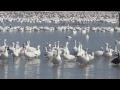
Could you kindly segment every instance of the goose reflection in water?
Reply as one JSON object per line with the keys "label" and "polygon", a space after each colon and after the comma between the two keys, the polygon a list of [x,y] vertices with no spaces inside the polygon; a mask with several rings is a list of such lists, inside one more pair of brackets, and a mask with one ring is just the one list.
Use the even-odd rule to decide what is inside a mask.
{"label": "goose reflection in water", "polygon": [[85,77],[86,79],[90,79],[93,78],[93,74],[91,70],[95,69],[94,68],[94,65],[90,65],[86,67],[85,70]]}
{"label": "goose reflection in water", "polygon": [[[24,77],[25,79],[28,79],[28,78],[33,78],[33,76],[31,76],[36,74],[36,78],[39,78],[39,74],[40,74],[40,59],[32,59],[32,60],[28,61],[25,63],[25,71],[24,71]],[[33,70],[34,68],[35,70]],[[32,71],[34,71],[33,73]],[[36,69],[37,68],[37,69]],[[36,72],[35,72],[36,71]],[[35,77],[34,78],[35,78]]]}
{"label": "goose reflection in water", "polygon": [[53,78],[60,79],[62,69],[61,71],[61,67],[63,66],[59,65],[57,66],[53,66],[52,69],[54,78],[53,76]]}
{"label": "goose reflection in water", "polygon": [[4,72],[5,76],[4,74],[4,79],[7,79],[8,77],[8,65],[4,65]]}
{"label": "goose reflection in water", "polygon": [[14,71],[16,76],[19,75],[20,64],[20,60],[22,59],[19,58],[17,58],[13,60],[14,66]]}

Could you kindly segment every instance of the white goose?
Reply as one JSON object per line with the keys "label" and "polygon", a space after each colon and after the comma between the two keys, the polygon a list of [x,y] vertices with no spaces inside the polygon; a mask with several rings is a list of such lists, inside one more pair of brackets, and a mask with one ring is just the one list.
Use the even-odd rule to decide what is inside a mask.
{"label": "white goose", "polygon": [[30,52],[35,51],[37,49],[35,48],[30,46],[30,41],[27,41],[27,44],[25,46],[26,50]]}
{"label": "white goose", "polygon": [[2,52],[6,50],[4,49],[8,46],[7,45],[6,43],[7,39],[4,39],[4,45],[2,46],[0,46],[0,52]]}
{"label": "white goose", "polygon": [[61,61],[60,50],[58,48],[57,52],[57,56],[53,56],[52,63],[55,64],[61,64],[62,60]]}
{"label": "white goose", "polygon": [[113,54],[112,53],[111,49],[107,50],[109,51],[104,51],[103,55],[104,57],[109,59],[110,58],[111,58]]}
{"label": "white goose", "polygon": [[13,58],[21,56],[20,55],[20,53],[22,49],[22,47],[17,48],[19,47],[15,47],[15,49],[13,49],[12,54],[13,54]]}
{"label": "white goose", "polygon": [[52,47],[52,50],[56,50],[57,48],[56,42],[54,42],[54,47]]}
{"label": "white goose", "polygon": [[36,57],[36,56],[37,55],[32,52],[27,51],[26,47],[25,49],[25,53],[24,51],[25,57],[29,58],[27,59],[29,60]]}
{"label": "white goose", "polygon": [[77,61],[81,64],[85,64],[89,62],[90,60],[89,56],[87,52],[88,49],[86,49],[85,54],[82,55],[78,57]]}
{"label": "white goose", "polygon": [[52,60],[53,58],[53,51],[52,50],[48,51],[46,46],[45,48],[45,56],[48,60]]}
{"label": "white goose", "polygon": [[47,42],[47,46],[48,50],[52,48],[52,46],[50,42]]}
{"label": "white goose", "polygon": [[86,53],[85,52],[82,48],[82,45],[79,41],[78,51],[77,56],[80,56]]}
{"label": "white goose", "polygon": [[68,48],[68,46],[69,42],[66,42],[66,44],[64,48],[63,49],[64,52],[68,54],[70,54],[70,52]]}
{"label": "white goose", "polygon": [[74,55],[77,55],[78,51],[78,49],[76,45],[76,40],[74,40],[74,46],[73,51]]}
{"label": "white goose", "polygon": [[8,51],[6,46],[5,51],[2,52],[0,56],[0,58],[5,59],[9,56]]}
{"label": "white goose", "polygon": [[105,51],[109,51],[109,44],[107,42],[106,45]]}
{"label": "white goose", "polygon": [[64,52],[63,55],[64,60],[68,61],[72,61],[76,60],[76,57],[75,56]]}
{"label": "white goose", "polygon": [[58,49],[59,51],[59,53],[62,54],[62,52],[63,48],[60,48],[60,41],[58,41],[57,51]]}
{"label": "white goose", "polygon": [[113,52],[113,55],[117,55],[118,53],[118,49],[116,45]]}
{"label": "white goose", "polygon": [[104,52],[103,49],[103,47],[101,47],[100,50],[99,50],[95,52],[95,56],[98,57],[102,56]]}
{"label": "white goose", "polygon": [[17,41],[15,45],[15,48],[20,48],[19,41]]}
{"label": "white goose", "polygon": [[120,41],[116,40],[115,39],[115,44],[118,45],[120,45]]}

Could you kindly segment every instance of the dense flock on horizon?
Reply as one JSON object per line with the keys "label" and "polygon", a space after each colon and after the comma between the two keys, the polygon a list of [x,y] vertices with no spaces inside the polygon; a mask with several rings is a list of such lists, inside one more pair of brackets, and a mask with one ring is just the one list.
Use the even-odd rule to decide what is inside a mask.
{"label": "dense flock on horizon", "polygon": [[[77,30],[81,30],[84,25],[89,24],[84,28],[89,28],[91,23],[94,24],[100,23],[99,24],[99,25],[104,24],[117,25],[113,27],[109,26],[108,29],[109,32],[109,28],[112,28],[112,32],[114,28],[118,30],[120,30],[120,28],[118,26],[119,20],[119,16],[118,12],[114,11],[1,11],[0,14],[0,31],[34,31],[41,31],[39,30],[47,31],[51,31],[58,30],[62,31]],[[106,30],[106,27],[100,26],[94,27],[98,29],[101,28],[105,28]],[[81,25],[83,26],[80,26]]]}
{"label": "dense flock on horizon", "polygon": [[85,21],[101,21],[106,22],[111,20],[111,22],[113,21],[117,21],[118,19],[118,12],[112,11],[1,11],[0,14],[0,20],[1,22],[6,21],[10,21],[8,22],[14,21],[21,22],[19,21],[27,22],[31,21],[32,22],[49,21],[53,22],[52,21],[58,22],[57,21],[59,22],[60,21],[80,21],[78,22]]}

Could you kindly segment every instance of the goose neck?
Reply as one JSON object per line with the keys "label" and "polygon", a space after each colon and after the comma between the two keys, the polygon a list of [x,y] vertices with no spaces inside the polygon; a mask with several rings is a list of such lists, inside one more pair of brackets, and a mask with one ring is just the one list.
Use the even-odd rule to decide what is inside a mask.
{"label": "goose neck", "polygon": [[48,52],[48,50],[46,46],[45,48],[45,52]]}
{"label": "goose neck", "polygon": [[75,48],[76,46],[76,39],[75,41]]}

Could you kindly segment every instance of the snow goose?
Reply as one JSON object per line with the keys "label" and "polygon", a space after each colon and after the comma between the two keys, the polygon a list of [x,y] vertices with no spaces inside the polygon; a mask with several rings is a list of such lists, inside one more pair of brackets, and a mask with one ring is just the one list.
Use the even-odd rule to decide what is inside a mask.
{"label": "snow goose", "polygon": [[29,58],[27,59],[29,60],[36,57],[36,56],[37,55],[32,52],[27,51],[26,47],[25,50],[25,57]]}
{"label": "snow goose", "polygon": [[87,52],[88,49],[86,49],[85,54],[84,54],[80,56],[79,57],[77,60],[80,64],[85,64],[89,62],[90,60],[89,56]]}
{"label": "snow goose", "polygon": [[99,50],[95,52],[95,56],[98,57],[102,56],[104,52],[103,49],[103,47],[101,47],[100,50]]}
{"label": "snow goose", "polygon": [[7,45],[6,43],[7,39],[4,39],[4,45],[2,46],[0,46],[0,52],[2,52],[6,50],[4,49],[8,46]]}
{"label": "snow goose", "polygon": [[57,52],[57,56],[54,56],[52,60],[52,63],[55,64],[61,64],[62,60],[61,61],[60,50],[58,48]]}
{"label": "snow goose", "polygon": [[52,50],[48,51],[46,46],[45,48],[45,56],[48,60],[52,60],[53,58],[53,54]]}
{"label": "snow goose", "polygon": [[104,51],[103,56],[106,58],[110,59],[112,56],[113,55],[111,49],[108,50],[110,51]]}
{"label": "snow goose", "polygon": [[70,53],[68,47],[69,42],[66,42],[66,44],[64,48],[63,49],[64,52],[68,54]]}
{"label": "snow goose", "polygon": [[72,61],[76,60],[76,57],[75,56],[68,53],[65,53],[64,51],[63,56],[64,60],[68,61]]}
{"label": "snow goose", "polygon": [[8,52],[7,47],[5,47],[5,51],[2,52],[0,58],[5,59],[9,56]]}
{"label": "snow goose", "polygon": [[78,51],[78,49],[76,45],[76,40],[74,40],[74,46],[73,51],[74,55],[77,55]]}

